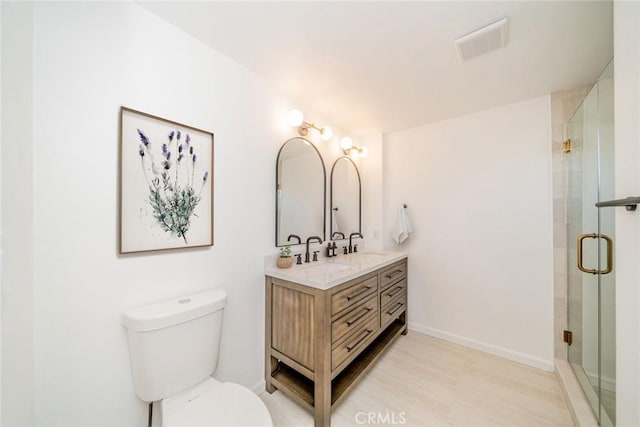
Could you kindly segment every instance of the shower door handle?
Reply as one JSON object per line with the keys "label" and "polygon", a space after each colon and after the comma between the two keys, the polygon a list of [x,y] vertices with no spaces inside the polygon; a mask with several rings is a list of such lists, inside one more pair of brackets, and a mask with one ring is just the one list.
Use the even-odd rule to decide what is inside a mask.
{"label": "shower door handle", "polygon": [[[587,273],[594,274],[607,274],[612,271],[613,263],[613,243],[612,239],[608,236],[603,234],[589,233],[578,236],[577,243],[577,265],[580,271]],[[584,267],[583,262],[583,242],[585,238],[590,238],[595,239],[600,238],[604,239],[607,243],[607,266],[605,270],[589,269]]]}

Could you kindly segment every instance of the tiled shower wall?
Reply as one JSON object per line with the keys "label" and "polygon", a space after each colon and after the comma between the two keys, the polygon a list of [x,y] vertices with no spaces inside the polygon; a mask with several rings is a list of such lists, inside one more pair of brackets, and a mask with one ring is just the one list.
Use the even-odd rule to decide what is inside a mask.
{"label": "tiled shower wall", "polygon": [[[575,245],[569,245],[567,240],[568,206],[571,201],[569,197],[569,167],[571,159],[567,154],[563,153],[563,143],[567,138],[567,125],[574,113],[589,91],[590,85],[571,90],[553,93],[551,97],[552,145],[553,185],[553,216],[554,238],[554,348],[555,358],[565,360],[567,359],[567,346],[563,341],[563,330],[567,329],[568,319],[568,297],[567,293],[568,277],[568,262],[574,259],[569,253],[569,247],[573,246],[575,252]],[[571,168],[571,173],[579,173],[580,162],[574,161]]]}

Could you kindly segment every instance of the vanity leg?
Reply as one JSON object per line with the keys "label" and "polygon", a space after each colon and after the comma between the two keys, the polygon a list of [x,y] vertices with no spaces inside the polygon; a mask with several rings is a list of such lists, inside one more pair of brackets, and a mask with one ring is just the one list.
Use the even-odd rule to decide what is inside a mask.
{"label": "vanity leg", "polygon": [[[328,375],[329,380],[328,384],[324,379],[320,379],[316,376],[314,405],[314,427],[330,427],[331,423],[331,386],[330,375]],[[318,395],[319,391],[321,395]]]}
{"label": "vanity leg", "polygon": [[269,394],[273,393],[276,389],[272,384],[271,379],[271,375],[277,367],[277,360],[271,356],[271,337],[272,333],[271,329],[272,321],[271,323],[272,313],[271,289],[272,285],[268,277],[265,281],[265,389]]}
{"label": "vanity leg", "polygon": [[[407,296],[405,297],[406,307],[404,312],[400,317],[402,321],[404,324],[404,329],[401,334],[403,335],[407,335],[408,331],[408,288],[407,290]],[[408,265],[407,268],[407,275],[406,279],[408,284]]]}
{"label": "vanity leg", "polygon": [[265,379],[265,389],[268,393],[272,394],[277,388],[273,385],[271,381],[271,373],[275,371],[277,367],[277,359],[267,354],[266,366]]}
{"label": "vanity leg", "polygon": [[330,427],[331,423],[331,324],[331,306],[330,293],[324,292],[315,295],[315,307],[316,325],[320,325],[316,339],[316,343],[314,397],[314,420],[315,427]]}
{"label": "vanity leg", "polygon": [[400,333],[403,335],[407,335],[408,331],[407,317],[407,313],[405,308],[405,312],[402,314],[401,314],[400,318],[404,325],[404,330]]}

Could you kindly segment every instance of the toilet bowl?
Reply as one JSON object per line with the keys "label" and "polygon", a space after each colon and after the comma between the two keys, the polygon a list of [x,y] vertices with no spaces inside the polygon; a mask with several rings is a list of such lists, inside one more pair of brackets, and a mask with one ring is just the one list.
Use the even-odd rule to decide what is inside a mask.
{"label": "toilet bowl", "polygon": [[273,426],[267,408],[257,395],[247,388],[230,382],[220,382],[212,377],[217,366],[224,308],[226,304],[226,293],[219,288],[132,309],[123,313],[122,320],[127,331],[135,393],[141,399],[148,402],[159,402],[161,410],[160,423],[153,423],[165,427],[210,426]]}
{"label": "toilet bowl", "polygon": [[161,404],[163,417],[162,427],[211,426],[271,426],[272,422],[268,411],[265,405],[259,397],[247,388],[237,384],[228,382],[220,382],[210,377],[197,385],[179,394],[163,400]]}

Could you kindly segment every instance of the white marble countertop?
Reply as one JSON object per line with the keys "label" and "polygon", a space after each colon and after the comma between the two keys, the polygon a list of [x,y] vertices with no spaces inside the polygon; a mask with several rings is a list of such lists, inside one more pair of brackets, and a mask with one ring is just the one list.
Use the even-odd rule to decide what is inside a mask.
{"label": "white marble countertop", "polygon": [[319,289],[325,290],[400,260],[408,256],[407,252],[377,251],[369,252],[368,251],[345,255],[340,255],[330,258],[322,258],[316,262],[304,263],[300,265],[294,264],[291,268],[285,269],[278,268],[276,264],[277,256],[265,257],[264,271],[266,276],[277,278],[305,285]]}

